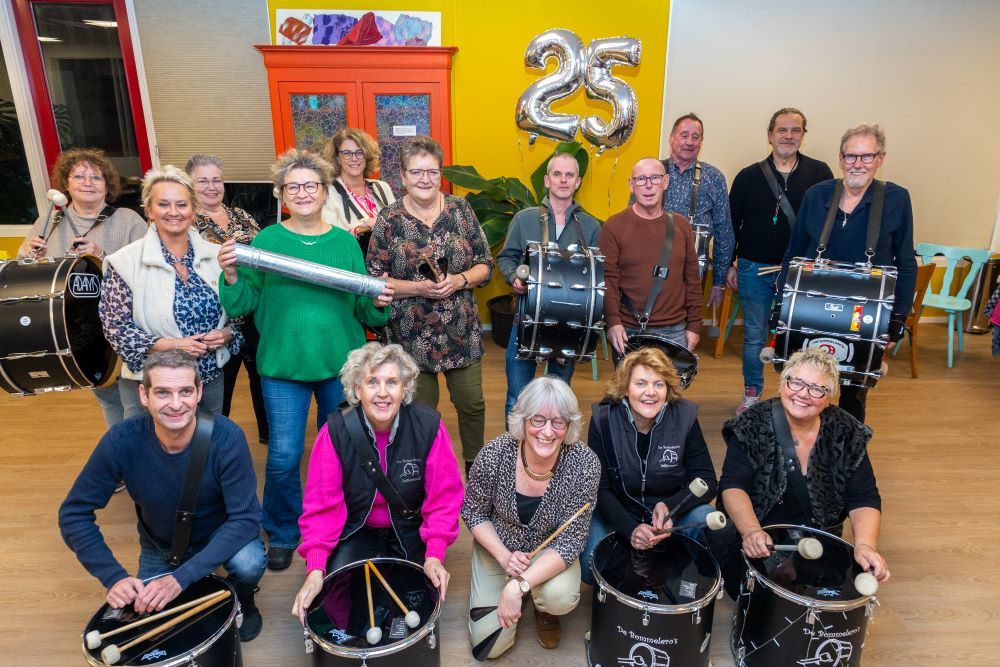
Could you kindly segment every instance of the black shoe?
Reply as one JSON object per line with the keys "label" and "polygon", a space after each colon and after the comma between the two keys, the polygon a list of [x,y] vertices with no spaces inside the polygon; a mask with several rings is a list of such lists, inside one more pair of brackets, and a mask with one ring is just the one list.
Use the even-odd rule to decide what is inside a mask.
{"label": "black shoe", "polygon": [[254,595],[260,588],[254,587],[244,591],[245,587],[234,583],[237,590],[237,596],[240,603],[242,618],[242,622],[238,631],[239,638],[241,642],[246,642],[250,641],[260,634],[263,625],[262,616],[255,603]]}
{"label": "black shoe", "polygon": [[260,435],[258,439],[259,444],[266,446],[269,444],[269,436],[267,435]]}
{"label": "black shoe", "polygon": [[294,549],[288,548],[269,546],[267,553],[267,568],[273,571],[278,571],[286,569],[290,566],[293,557]]}
{"label": "black shoe", "polygon": [[120,481],[116,487],[114,493],[119,493],[125,490],[126,486],[124,481]]}
{"label": "black shoe", "polygon": [[471,469],[473,463],[468,461],[464,461],[465,471],[467,480],[468,480]]}

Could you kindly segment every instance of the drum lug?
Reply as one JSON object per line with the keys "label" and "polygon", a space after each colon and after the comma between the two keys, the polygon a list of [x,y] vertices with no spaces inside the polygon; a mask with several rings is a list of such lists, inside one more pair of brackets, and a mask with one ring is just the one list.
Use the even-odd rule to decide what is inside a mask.
{"label": "drum lug", "polygon": [[743,660],[746,654],[746,647],[741,645],[737,651],[736,657],[739,664],[743,665]]}
{"label": "drum lug", "polygon": [[720,580],[720,587],[718,592],[716,596],[716,600],[721,600],[724,594],[724,588],[725,582],[724,578]]}
{"label": "drum lug", "polygon": [[598,594],[598,598],[599,602],[604,603],[606,599],[606,593],[605,589],[602,584],[599,588]]}
{"label": "drum lug", "polygon": [[235,618],[235,622],[237,629],[241,628],[243,623],[244,618],[243,613],[241,608],[237,613]]}
{"label": "drum lug", "polygon": [[367,652],[365,652],[361,654],[362,663],[361,661],[361,667],[367,667]]}
{"label": "drum lug", "polygon": [[433,624],[430,626],[430,630],[427,642],[430,649],[433,650],[436,648],[437,644],[436,634],[435,630],[435,626]]}
{"label": "drum lug", "polygon": [[817,615],[815,609],[809,608],[806,615],[806,624],[810,625],[810,626],[814,625],[817,619]]}
{"label": "drum lug", "polygon": [[643,607],[643,611],[642,624],[644,626],[648,626],[650,620],[648,607]]}
{"label": "drum lug", "polygon": [[696,625],[701,623],[701,619],[700,608],[694,611],[694,613],[691,617],[692,623]]}
{"label": "drum lug", "polygon": [[315,649],[315,645],[312,639],[308,633],[305,629],[303,629],[305,652],[308,654],[312,654]]}
{"label": "drum lug", "polygon": [[745,584],[745,588],[748,593],[753,593],[755,586],[755,579],[752,574],[748,574],[747,579]]}
{"label": "drum lug", "polygon": [[872,617],[874,614],[876,606],[881,606],[876,597],[872,597],[866,605],[865,613],[866,617]]}

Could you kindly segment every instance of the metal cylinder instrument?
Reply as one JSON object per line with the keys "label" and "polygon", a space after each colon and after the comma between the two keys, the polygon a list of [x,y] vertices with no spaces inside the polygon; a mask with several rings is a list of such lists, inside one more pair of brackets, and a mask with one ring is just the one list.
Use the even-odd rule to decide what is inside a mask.
{"label": "metal cylinder instrument", "polygon": [[384,291],[386,280],[323,265],[237,243],[235,245],[237,265],[302,281],[367,297],[376,298]]}

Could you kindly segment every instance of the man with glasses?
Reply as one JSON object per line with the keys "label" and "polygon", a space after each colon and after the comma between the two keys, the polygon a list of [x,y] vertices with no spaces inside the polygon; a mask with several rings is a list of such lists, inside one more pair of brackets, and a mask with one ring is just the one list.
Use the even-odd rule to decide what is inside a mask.
{"label": "man with glasses", "polygon": [[736,412],[737,416],[761,399],[764,387],[763,364],[759,357],[760,350],[767,344],[768,320],[775,292],[777,274],[773,272],[759,275],[760,271],[780,264],[806,190],[816,184],[834,177],[827,163],[803,155],[799,150],[806,131],[806,117],[796,108],[783,108],[773,114],[768,124],[767,139],[773,150],[769,156],[744,168],[734,179],[729,199],[736,242],[734,253],[736,265],[728,269],[727,284],[738,292],[743,313],[744,329],[742,368],[744,379],[744,398]]}
{"label": "man with glasses", "polygon": [[[539,207],[531,207],[518,212],[512,219],[504,247],[497,257],[497,264],[505,279],[519,296],[527,293],[527,285],[516,276],[517,267],[523,263],[524,250],[529,242],[556,242],[563,250],[574,244],[583,248],[597,246],[601,224],[599,220],[588,213],[574,200],[574,195],[581,183],[579,164],[573,155],[562,153],[551,157],[543,180],[547,193]],[[511,334],[506,354],[507,393],[505,407],[505,417],[510,413],[522,389],[533,379],[538,365],[534,360],[517,358],[517,327]],[[548,364],[548,373],[570,383],[575,367],[574,359],[551,358]]]}
{"label": "man with glasses", "polygon": [[598,244],[605,257],[605,318],[608,329],[608,338],[618,356],[624,355],[627,338],[641,332],[657,334],[692,351],[699,341],[702,327],[701,284],[691,224],[683,215],[662,210],[662,196],[671,181],[662,162],[654,158],[642,158],[633,167],[629,183],[634,202],[626,209],[610,217],[601,229]]}
{"label": "man with glasses", "polygon": [[[877,123],[861,123],[846,130],[841,139],[839,164],[844,178],[816,184],[806,192],[783,261],[783,269],[778,284],[782,285],[790,260],[795,257],[815,258],[824,227],[831,228],[822,258],[830,261],[852,263],[870,263],[877,266],[895,266],[898,272],[889,329],[889,349],[903,336],[903,325],[912,305],[917,271],[913,242],[913,217],[910,196],[905,188],[890,182],[875,181],[875,176],[885,157],[885,134]],[[861,421],[865,421],[866,388],[846,386],[841,389],[839,406]],[[878,237],[870,257],[866,248],[869,224],[880,224]],[[881,200],[882,213],[880,221],[869,221],[871,211],[878,208]]]}

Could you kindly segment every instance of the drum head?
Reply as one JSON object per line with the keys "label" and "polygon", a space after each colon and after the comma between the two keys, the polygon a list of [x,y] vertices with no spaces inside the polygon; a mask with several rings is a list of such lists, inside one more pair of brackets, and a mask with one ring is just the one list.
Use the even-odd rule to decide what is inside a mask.
{"label": "drum head", "polygon": [[[642,333],[629,336],[625,346],[626,354],[647,347],[653,347],[662,350],[673,364],[681,378],[682,387],[686,389],[690,384],[698,370],[698,360],[697,356],[682,346],[660,335],[648,333]],[[621,358],[615,355],[615,365],[621,362]]]}
{"label": "drum head", "polygon": [[373,650],[387,649],[383,653],[391,653],[417,640],[429,631],[428,626],[435,622],[439,613],[439,593],[427,578],[421,567],[408,561],[390,558],[371,559],[382,575],[407,607],[419,615],[421,623],[414,629],[407,627],[403,613],[375,575],[370,575],[375,622],[382,632],[382,640],[372,647],[365,638],[370,626],[363,560],[343,567],[326,577],[323,588],[308,610],[306,620],[308,632],[326,652],[342,655],[359,655],[363,650],[373,657]]}
{"label": "drum head", "polygon": [[595,551],[592,563],[599,580],[619,594],[652,606],[664,607],[689,605],[716,595],[720,583],[720,570],[714,559],[706,549],[695,541],[680,534],[671,535],[652,549],[642,551],[634,549],[615,532],[601,541]]}

